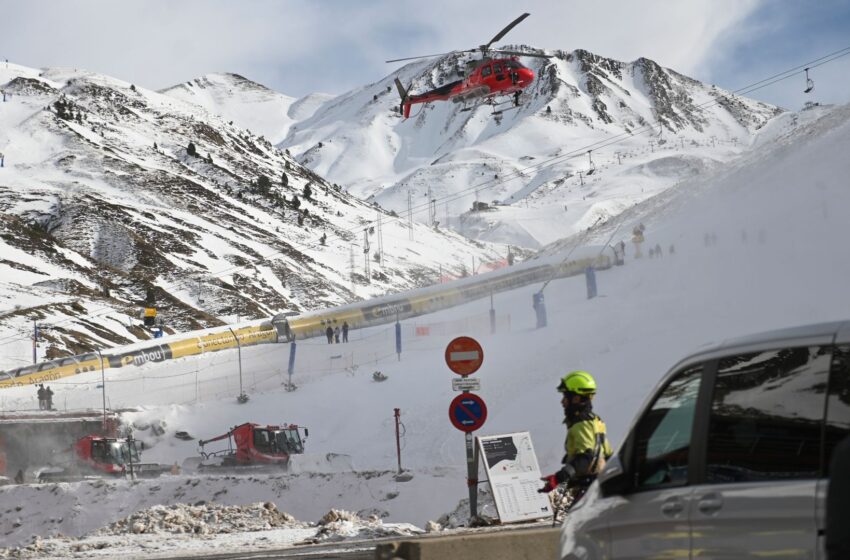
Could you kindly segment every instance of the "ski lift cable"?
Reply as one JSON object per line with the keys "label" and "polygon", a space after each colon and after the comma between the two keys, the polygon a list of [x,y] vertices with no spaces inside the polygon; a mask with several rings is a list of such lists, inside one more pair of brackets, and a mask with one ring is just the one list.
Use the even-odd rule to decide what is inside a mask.
{"label": "ski lift cable", "polygon": [[[622,133],[605,140],[601,140],[529,166],[510,174],[505,179],[492,179],[447,196],[435,199],[439,202],[451,202],[461,198],[477,189],[481,190],[495,187],[520,176],[525,172],[532,170],[541,171],[582,155],[589,149],[599,149],[620,143],[624,138],[638,136],[654,129],[648,125],[640,129]],[[735,90],[731,90],[731,94],[747,94],[790,78],[803,68],[815,68],[832,62],[850,54],[850,46],[848,46],[798,66],[789,69]],[[56,325],[69,323],[78,318],[96,318],[116,311],[112,308],[103,308],[83,316],[55,321]],[[213,279],[233,274],[248,268],[242,265],[210,274],[206,277]],[[0,337],[0,347],[29,338],[28,333],[27,336],[11,335]],[[289,244],[287,248],[319,248],[318,237],[315,241],[311,241]],[[407,212],[400,212],[397,217],[387,216],[387,223],[398,222],[409,217]],[[725,96],[695,106],[699,108],[708,108],[719,104]],[[260,257],[259,262],[287,253],[283,249]],[[426,205],[417,205],[411,209],[410,214],[423,210]],[[362,228],[362,225],[342,231],[348,233],[353,233]],[[173,284],[176,289],[188,282],[184,281]]]}

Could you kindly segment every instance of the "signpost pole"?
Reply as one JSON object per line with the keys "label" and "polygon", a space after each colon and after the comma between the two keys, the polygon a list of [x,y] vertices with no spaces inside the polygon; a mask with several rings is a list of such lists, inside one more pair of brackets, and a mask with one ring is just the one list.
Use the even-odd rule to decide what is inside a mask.
{"label": "signpost pole", "polygon": [[474,459],[474,439],[471,432],[466,432],[465,438],[468,472],[468,479],[470,511],[470,519],[473,520],[477,518],[477,506],[478,488],[477,471]]}
{"label": "signpost pole", "polygon": [[461,381],[454,380],[452,384],[454,390],[461,390],[462,394],[453,400],[449,408],[449,416],[454,426],[465,433],[465,441],[467,464],[467,481],[470,510],[470,522],[474,523],[478,516],[477,509],[478,487],[478,458],[475,448],[472,432],[482,427],[487,417],[486,405],[480,397],[470,392],[471,388],[477,390],[480,386],[477,379],[468,377],[479,369],[483,361],[483,349],[477,341],[469,337],[457,337],[449,343],[445,352],[446,363],[453,372],[461,376]]}

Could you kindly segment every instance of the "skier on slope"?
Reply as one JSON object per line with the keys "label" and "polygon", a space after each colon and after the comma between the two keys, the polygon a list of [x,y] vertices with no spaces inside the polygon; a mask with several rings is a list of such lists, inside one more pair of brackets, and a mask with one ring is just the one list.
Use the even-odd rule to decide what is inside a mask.
{"label": "skier on slope", "polygon": [[592,400],[596,393],[596,382],[586,371],[573,371],[562,377],[557,389],[562,395],[561,401],[565,415],[564,422],[567,426],[567,437],[565,443],[566,454],[562,460],[563,466],[558,472],[542,478],[546,485],[538,492],[549,493],[563,483],[567,483],[567,488],[572,498],[570,503],[574,503],[581,498],[602,469],[606,460],[614,453],[607,438],[605,424],[592,410]]}

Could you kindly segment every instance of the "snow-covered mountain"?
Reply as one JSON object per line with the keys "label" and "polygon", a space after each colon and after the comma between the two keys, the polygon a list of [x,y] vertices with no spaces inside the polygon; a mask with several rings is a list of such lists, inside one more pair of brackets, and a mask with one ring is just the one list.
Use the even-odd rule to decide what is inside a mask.
{"label": "snow-covered mountain", "polygon": [[[289,133],[280,146],[289,149],[298,161],[358,196],[377,201],[385,208],[407,212],[409,195],[417,220],[430,223],[433,217],[470,237],[537,247],[604,220],[692,175],[738,156],[751,143],[754,133],[780,112],[780,108],[742,97],[687,77],[643,57],[627,64],[582,50],[546,52],[553,58],[521,58],[538,76],[533,86],[527,89],[520,107],[495,117],[489,104],[469,110],[458,104],[443,102],[415,106],[411,119],[403,120],[397,111],[399,98],[392,81],[397,77],[416,94],[453,80],[473,55],[456,53],[407,65],[383,79],[327,101],[312,116],[290,126]],[[508,46],[516,51],[543,53],[525,46]],[[428,209],[429,194],[438,207]]]}
{"label": "snow-covered mountain", "polygon": [[320,105],[333,98],[333,96],[319,93],[309,95],[297,100],[236,74],[226,73],[224,74],[209,74],[163,90],[161,93],[202,107],[212,114],[218,115],[242,128],[266,138],[275,145],[285,138],[292,124],[310,117]]}
{"label": "snow-covered mountain", "polygon": [[[8,64],[0,68],[0,150],[5,158],[0,173],[0,342],[3,346],[4,368],[18,366],[30,360],[33,323],[43,324],[39,360],[130,342],[150,336],[139,326],[138,313],[147,298],[153,296],[168,331],[191,329],[280,312],[313,309],[439,281],[440,274],[468,274],[474,264],[504,259],[504,249],[469,241],[455,233],[415,224],[412,232],[406,221],[354,197],[298,163],[269,140],[236,124],[236,116],[247,119],[284,110],[303,117],[314,109],[317,97],[295,101],[233,75],[208,76],[162,94],[96,73],[58,68],[39,70]],[[288,116],[269,120],[269,134],[285,131]]]}

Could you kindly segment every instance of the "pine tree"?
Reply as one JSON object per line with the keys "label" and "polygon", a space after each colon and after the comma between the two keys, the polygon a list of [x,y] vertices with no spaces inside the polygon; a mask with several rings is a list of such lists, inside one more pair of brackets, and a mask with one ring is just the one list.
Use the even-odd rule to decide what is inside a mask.
{"label": "pine tree", "polygon": [[196,145],[192,142],[190,142],[187,147],[187,155],[195,157],[197,154]]}
{"label": "pine tree", "polygon": [[303,189],[303,197],[307,200],[311,200],[312,192],[312,190],[310,186],[310,183],[306,183]]}
{"label": "pine tree", "polygon": [[281,183],[284,188],[287,188],[288,186],[288,177],[286,173],[284,172],[283,171],[281,179]]}
{"label": "pine tree", "polygon": [[265,195],[269,193],[271,187],[271,183],[268,177],[264,175],[260,175],[257,181],[257,185],[259,192]]}
{"label": "pine tree", "polygon": [[297,195],[293,195],[293,197],[290,203],[293,208],[299,208],[301,204],[301,202]]}

